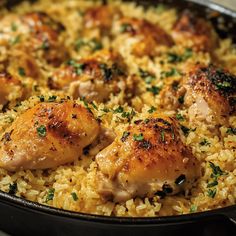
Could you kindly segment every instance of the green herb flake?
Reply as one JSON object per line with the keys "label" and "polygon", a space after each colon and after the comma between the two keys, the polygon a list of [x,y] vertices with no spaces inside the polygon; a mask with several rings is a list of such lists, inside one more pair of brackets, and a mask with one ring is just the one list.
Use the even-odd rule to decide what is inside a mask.
{"label": "green herb flake", "polygon": [[168,71],[163,71],[161,72],[161,76],[162,80],[164,78],[175,76],[180,76],[181,74],[176,68],[172,68]]}
{"label": "green herb flake", "polygon": [[130,134],[130,132],[126,131],[124,131],[122,136],[121,139],[122,143],[123,141],[124,143]]}
{"label": "green herb flake", "polygon": [[197,128],[192,129],[182,125],[181,126],[180,125],[181,129],[185,136],[188,136],[190,132],[194,132],[196,129]]}
{"label": "green herb flake", "polygon": [[178,101],[180,104],[184,104],[184,96],[180,96],[178,99]]}
{"label": "green herb flake", "polygon": [[9,185],[9,189],[8,193],[14,195],[16,194],[17,190],[17,183],[14,183]]}
{"label": "green herb flake", "polygon": [[13,22],[11,25],[11,30],[14,32],[16,32],[18,28],[16,24]]}
{"label": "green herb flake", "polygon": [[207,186],[207,188],[210,188],[215,186],[218,185],[218,181],[216,179],[214,180],[213,181],[208,183]]}
{"label": "green herb flake", "polygon": [[197,206],[195,205],[191,205],[190,208],[190,213],[193,213],[197,211]]}
{"label": "green herb flake", "polygon": [[24,68],[20,67],[18,69],[18,74],[23,77],[26,75]]}
{"label": "green herb flake", "polygon": [[236,135],[236,128],[233,128],[231,127],[227,129],[226,133],[232,135]]}
{"label": "green herb flake", "polygon": [[40,102],[44,102],[45,101],[45,97],[42,95],[38,96],[38,97],[40,101]]}
{"label": "green herb flake", "polygon": [[143,134],[141,132],[140,134],[136,135],[138,134],[134,134],[133,137],[134,141],[142,141],[144,138]]}
{"label": "green herb flake", "polygon": [[212,174],[211,176],[212,178],[216,178],[216,179],[220,176],[228,174],[224,171],[222,171],[220,167],[216,165],[212,162],[209,162],[209,165],[212,170]]}
{"label": "green herb flake", "polygon": [[207,196],[213,198],[215,197],[217,191],[216,188],[212,188],[214,189],[208,189],[207,192]]}
{"label": "green herb flake", "polygon": [[199,144],[202,146],[210,146],[211,144],[205,137]]}
{"label": "green herb flake", "polygon": [[112,111],[116,114],[117,113],[122,113],[124,110],[125,109],[121,106],[120,106],[114,110]]}
{"label": "green herb flake", "polygon": [[182,117],[182,115],[178,113],[177,115],[176,113],[176,119],[180,121],[184,121],[185,119],[183,115]]}
{"label": "green herb flake", "polygon": [[144,80],[146,84],[150,84],[152,81],[156,79],[156,77],[152,74],[147,71],[143,70],[144,69],[139,68],[139,73],[140,77]]}
{"label": "green herb flake", "polygon": [[148,110],[148,114],[149,112],[150,114],[156,111],[158,109],[153,106],[150,106],[152,107]]}
{"label": "green herb flake", "polygon": [[50,188],[46,197],[46,203],[49,201],[53,200],[54,196],[55,190],[54,188]]}
{"label": "green herb flake", "polygon": [[20,42],[20,37],[21,39],[20,35],[16,36],[15,38],[11,38],[9,41],[10,44],[13,45],[14,45]]}
{"label": "green herb flake", "polygon": [[156,86],[152,86],[148,88],[147,87],[147,91],[153,93],[153,95],[158,95],[161,90],[161,88]]}
{"label": "green herb flake", "polygon": [[164,142],[165,142],[165,131],[163,129],[161,132],[161,141]]}
{"label": "green herb flake", "polygon": [[98,110],[98,108],[93,101],[92,103],[91,101],[91,104],[95,110]]}
{"label": "green herb flake", "polygon": [[120,33],[131,32],[133,31],[133,28],[131,24],[127,23],[123,23],[120,27]]}
{"label": "green herb flake", "polygon": [[53,95],[51,96],[49,96],[48,101],[49,102],[55,102],[55,101],[57,98],[57,96]]}
{"label": "green herb flake", "polygon": [[93,39],[92,40],[88,42],[88,45],[94,53],[96,51],[98,50],[101,50],[103,47],[102,43],[96,39],[95,38]]}
{"label": "green herb flake", "polygon": [[46,127],[43,125],[40,126],[36,129],[39,137],[45,137],[46,135]]}
{"label": "green herb flake", "polygon": [[74,201],[77,201],[78,199],[78,197],[76,193],[74,192],[72,192],[71,195]]}

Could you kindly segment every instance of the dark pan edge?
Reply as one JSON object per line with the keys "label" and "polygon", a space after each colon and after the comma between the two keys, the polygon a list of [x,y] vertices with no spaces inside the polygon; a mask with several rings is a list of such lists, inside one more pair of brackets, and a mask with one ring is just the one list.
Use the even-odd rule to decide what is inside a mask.
{"label": "dark pan edge", "polygon": [[[236,205],[226,207],[192,214],[188,214],[176,216],[156,217],[139,217],[135,218],[125,217],[115,217],[95,215],[93,214],[81,213],[60,209],[44,205],[34,202],[0,191],[0,199],[3,203],[19,208],[31,211],[37,213],[41,213],[49,215],[53,214],[60,217],[65,217],[84,221],[108,224],[139,225],[145,225],[164,224],[162,225],[171,224],[180,224],[184,222],[192,222],[221,216],[230,219],[236,225]],[[218,4],[210,2],[206,2],[203,0],[178,0],[186,3],[192,3],[207,9],[216,11],[232,19],[234,24],[236,25],[236,12]],[[156,2],[152,1],[156,4],[162,2],[165,4],[173,4],[174,0],[160,0]],[[151,5],[148,1],[142,0],[137,0],[140,4],[147,5]]]}

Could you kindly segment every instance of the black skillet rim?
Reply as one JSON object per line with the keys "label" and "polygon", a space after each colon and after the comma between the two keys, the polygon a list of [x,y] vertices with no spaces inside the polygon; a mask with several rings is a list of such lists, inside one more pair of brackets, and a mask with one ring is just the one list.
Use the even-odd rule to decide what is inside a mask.
{"label": "black skillet rim", "polygon": [[[75,212],[67,210],[60,209],[53,207],[44,205],[34,202],[25,199],[14,195],[9,194],[0,190],[0,201],[5,204],[10,205],[13,207],[20,208],[37,213],[41,213],[61,217],[63,217],[90,222],[99,223],[112,224],[135,225],[135,224],[142,225],[152,225],[156,224],[161,225],[181,223],[186,222],[191,222],[206,219],[210,217],[214,217],[221,216],[231,219],[236,224],[236,205],[229,206],[217,209],[201,212],[181,215],[173,216],[151,217],[115,217],[98,215],[85,213]],[[211,2],[205,2],[202,0],[184,0],[185,2],[196,4],[210,10],[213,10],[230,17],[235,20],[236,18],[236,12],[221,5]],[[165,3],[168,3],[168,0],[166,0]],[[137,2],[143,2],[143,0]]]}

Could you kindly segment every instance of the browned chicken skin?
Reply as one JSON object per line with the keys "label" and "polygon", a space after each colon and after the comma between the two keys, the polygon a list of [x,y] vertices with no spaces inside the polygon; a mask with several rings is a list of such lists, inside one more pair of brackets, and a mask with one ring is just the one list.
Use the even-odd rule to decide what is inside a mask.
{"label": "browned chicken skin", "polygon": [[200,173],[199,163],[188,148],[181,141],[176,120],[172,118],[159,116],[158,118],[152,118],[142,121],[138,121],[128,127],[124,132],[122,137],[118,136],[113,143],[96,156],[96,161],[98,165],[98,192],[104,197],[119,202],[121,202],[137,196],[143,197],[145,196],[152,197],[155,193],[174,194],[191,187],[191,184],[199,177]]}
{"label": "browned chicken skin", "polygon": [[72,60],[68,62],[68,64],[63,66],[57,70],[49,81],[49,86],[54,89],[68,89],[74,98],[82,97],[86,97],[86,100],[91,101],[96,100],[94,101],[101,102],[106,101],[111,93],[115,94],[126,88],[126,68],[120,55],[114,52],[108,50],[104,50],[99,52],[88,58],[77,61]]}
{"label": "browned chicken skin", "polygon": [[[175,41],[179,44],[185,44],[189,39],[192,43],[191,47],[192,46],[195,50],[200,51],[205,51],[209,52],[213,50],[217,45],[217,37],[214,31],[212,26],[206,21],[202,18],[196,17],[190,12],[188,11],[184,11],[183,13],[175,24],[173,30],[172,36]],[[187,46],[191,46],[189,45],[184,45]]]}
{"label": "browned chicken skin", "polygon": [[106,5],[102,5],[100,6],[92,7],[86,10],[84,17],[84,21],[85,29],[90,30],[95,30],[99,31],[97,32],[98,34],[92,36],[98,37],[105,34],[110,34],[110,31],[112,27],[113,21],[115,19],[121,16],[122,14],[119,9]]}
{"label": "browned chicken skin", "polygon": [[228,116],[235,113],[236,109],[236,77],[228,72],[218,68],[211,65],[207,66],[196,65],[192,67],[188,73],[185,76],[181,82],[177,82],[176,86],[173,86],[175,82],[174,82],[164,90],[162,91],[161,95],[162,103],[163,107],[167,106],[171,109],[172,108],[176,109],[179,107],[184,106],[188,107],[188,111],[190,118],[204,120],[208,119],[210,123],[211,121],[210,116],[213,116],[213,119],[218,123],[223,123],[227,120]]}
{"label": "browned chicken skin", "polygon": [[5,132],[2,138],[0,148],[0,166],[5,169],[12,171],[16,171],[22,169],[41,169],[52,168],[75,161],[82,154],[83,148],[92,143],[98,135],[100,128],[99,124],[88,110],[72,101],[66,101],[61,103],[41,103],[28,110],[17,118]]}
{"label": "browned chicken skin", "polygon": [[63,29],[63,26],[59,23],[50,18],[46,13],[38,12],[31,12],[33,13],[28,13],[21,16],[11,15],[7,16],[0,21],[0,25],[1,29],[0,34],[0,45],[8,45],[16,47],[19,49],[24,50],[28,52],[42,52],[43,56],[47,62],[54,65],[58,65],[65,59],[66,55],[65,48],[59,40],[59,36]]}
{"label": "browned chicken skin", "polygon": [[137,40],[137,41],[133,46],[132,51],[136,56],[140,56],[149,55],[151,56],[155,54],[155,50],[154,49],[158,46],[167,46],[169,47],[173,45],[173,41],[171,37],[160,27],[146,20],[142,19],[124,17],[119,20],[117,25],[114,28],[114,33],[117,34],[122,34],[126,33],[126,34],[130,35],[130,37]]}

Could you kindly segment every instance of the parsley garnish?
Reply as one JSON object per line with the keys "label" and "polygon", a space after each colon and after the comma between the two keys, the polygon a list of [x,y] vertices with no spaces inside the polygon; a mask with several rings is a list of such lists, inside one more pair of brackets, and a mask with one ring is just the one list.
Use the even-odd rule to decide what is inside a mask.
{"label": "parsley garnish", "polygon": [[210,146],[211,144],[208,140],[204,138],[199,144],[202,146]]}
{"label": "parsley garnish", "polygon": [[133,28],[131,24],[127,23],[123,23],[120,27],[120,31],[121,33],[128,32],[132,32],[133,30]]}
{"label": "parsley garnish", "polygon": [[168,71],[163,71],[161,72],[161,76],[162,80],[164,78],[175,76],[178,76],[182,74],[175,68],[172,68]]}
{"label": "parsley garnish", "polygon": [[23,77],[24,76],[26,75],[24,68],[20,67],[18,69],[18,74]]}
{"label": "parsley garnish", "polygon": [[175,53],[168,53],[168,62],[170,63],[174,63],[181,62],[185,61],[192,56],[192,49],[190,48],[186,48],[184,54],[180,55],[179,55]]}
{"label": "parsley garnish", "polygon": [[154,112],[158,109],[153,106],[151,106],[151,107],[148,111],[149,113],[153,113]]}
{"label": "parsley garnish", "polygon": [[51,200],[53,200],[54,196],[55,190],[54,188],[50,188],[47,195],[46,199],[46,203]]}
{"label": "parsley garnish", "polygon": [[178,101],[181,105],[182,104],[184,103],[184,96],[180,96],[178,99]]}
{"label": "parsley garnish", "polygon": [[42,125],[36,129],[39,137],[45,137],[46,135],[46,127],[43,125]]}
{"label": "parsley garnish", "polygon": [[161,141],[164,142],[165,142],[165,131],[163,129],[161,132]]}
{"label": "parsley garnish", "polygon": [[45,100],[44,96],[42,95],[38,96],[38,97],[40,100],[40,102],[44,102]]}
{"label": "parsley garnish", "polygon": [[145,83],[149,84],[154,80],[156,79],[155,76],[147,71],[142,70],[144,69],[139,68],[139,73],[141,78],[144,79]]}
{"label": "parsley garnish", "polygon": [[207,196],[212,197],[210,198],[214,198],[216,194],[217,191],[215,187],[214,189],[208,189],[207,192]]}
{"label": "parsley garnish", "polygon": [[182,117],[182,115],[178,113],[177,115],[176,113],[176,119],[178,119],[180,121],[184,121],[185,119],[183,115]]}
{"label": "parsley garnish", "polygon": [[191,205],[190,208],[190,213],[193,213],[197,211],[197,206],[195,205]]}
{"label": "parsley garnish", "polygon": [[57,98],[57,96],[53,95],[51,96],[49,96],[48,101],[49,102],[54,102]]}
{"label": "parsley garnish", "polygon": [[227,134],[236,135],[236,128],[230,128],[232,127],[228,128],[226,132]]}
{"label": "parsley garnish", "polygon": [[14,45],[20,42],[20,38],[21,38],[19,34],[18,36],[17,36],[14,38],[10,39],[10,41],[9,41],[11,45]]}
{"label": "parsley garnish", "polygon": [[147,87],[147,91],[148,91],[154,94],[154,95],[158,95],[161,89],[161,88],[156,86],[152,86],[148,88]]}
{"label": "parsley garnish", "polygon": [[18,29],[17,25],[13,22],[11,25],[11,29],[13,32],[17,31],[17,27]]}
{"label": "parsley garnish", "polygon": [[134,134],[133,137],[134,141],[142,141],[144,138],[142,133],[138,134],[140,135]]}
{"label": "parsley garnish", "polygon": [[9,185],[9,189],[8,193],[14,195],[16,194],[17,190],[17,183],[14,183]]}
{"label": "parsley garnish", "polygon": [[181,129],[185,136],[188,136],[190,132],[194,132],[196,129],[197,128],[192,129],[182,125],[181,126],[180,125]]}
{"label": "parsley garnish", "polygon": [[124,132],[123,133],[123,134],[121,138],[122,143],[123,142],[126,141],[126,140],[130,134],[131,133],[126,131]]}
{"label": "parsley garnish", "polygon": [[78,199],[78,197],[76,193],[74,192],[72,192],[71,195],[74,201],[77,201]]}
{"label": "parsley garnish", "polygon": [[122,113],[124,110],[122,106],[120,106],[114,110],[114,113]]}

